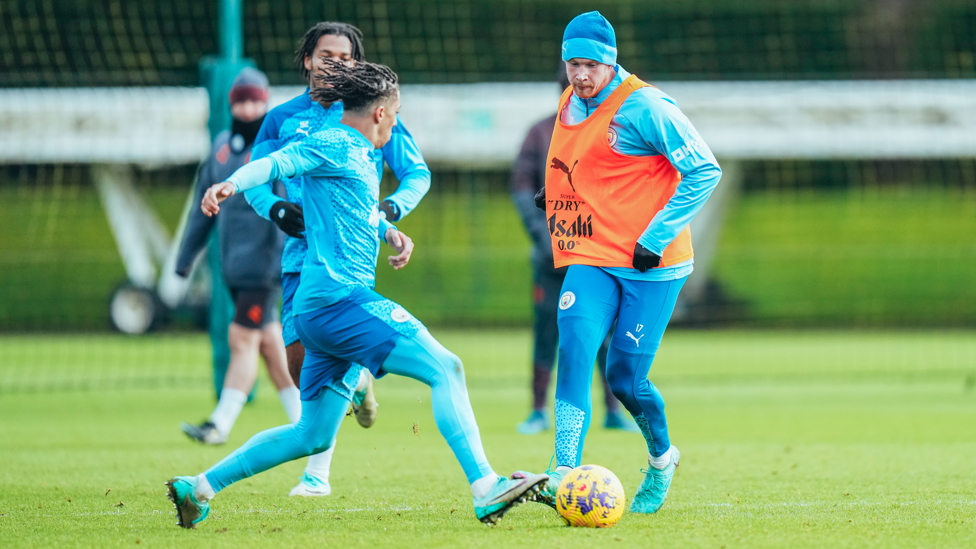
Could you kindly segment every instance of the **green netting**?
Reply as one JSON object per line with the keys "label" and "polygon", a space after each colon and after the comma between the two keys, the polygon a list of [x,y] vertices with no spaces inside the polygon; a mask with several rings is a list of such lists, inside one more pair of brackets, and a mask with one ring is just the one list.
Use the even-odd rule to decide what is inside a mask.
{"label": "green netting", "polygon": [[[243,0],[245,54],[266,71],[274,84],[299,83],[291,64],[297,40],[310,25],[323,19],[352,22],[363,31],[368,59],[392,66],[406,83],[505,81],[543,81],[552,79],[563,27],[576,13],[599,8],[616,26],[621,61],[630,71],[658,80],[946,78],[976,78],[976,4],[964,0],[836,1],[687,0],[679,2],[605,1],[589,2],[538,0],[497,1],[409,0],[402,1],[310,2],[295,0]],[[0,4],[0,87],[46,86],[199,85],[198,63],[203,56],[217,53],[217,1],[165,0],[124,1],[118,0],[3,0]]]}

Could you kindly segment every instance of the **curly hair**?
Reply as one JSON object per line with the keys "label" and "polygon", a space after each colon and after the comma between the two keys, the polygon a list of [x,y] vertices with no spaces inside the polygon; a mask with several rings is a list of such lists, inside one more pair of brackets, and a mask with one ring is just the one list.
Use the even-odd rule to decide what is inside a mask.
{"label": "curly hair", "polygon": [[348,38],[351,44],[351,58],[358,63],[364,61],[365,57],[361,31],[356,27],[347,23],[335,22],[319,22],[306,31],[294,55],[295,66],[306,81],[310,76],[310,71],[305,68],[305,58],[313,56],[320,38],[327,35],[342,36]]}
{"label": "curly hair", "polygon": [[379,101],[393,96],[399,91],[397,75],[387,66],[365,62],[359,63],[351,67],[334,60],[326,60],[325,74],[317,74],[313,77],[321,84],[311,90],[311,99],[321,103],[331,103],[342,100],[345,110],[361,113]]}

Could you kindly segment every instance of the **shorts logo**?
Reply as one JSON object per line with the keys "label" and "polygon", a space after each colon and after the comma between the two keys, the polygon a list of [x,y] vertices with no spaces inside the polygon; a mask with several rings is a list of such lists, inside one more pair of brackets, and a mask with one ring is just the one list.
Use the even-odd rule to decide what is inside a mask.
{"label": "shorts logo", "polygon": [[263,319],[263,308],[258,305],[252,305],[247,312],[246,316],[255,324],[260,324]]}
{"label": "shorts logo", "polygon": [[574,293],[570,291],[565,291],[562,295],[559,302],[559,310],[565,310],[571,307],[575,302],[576,297]]}
{"label": "shorts logo", "polygon": [[409,313],[405,309],[397,307],[391,311],[390,315],[393,320],[398,323],[402,323],[408,321],[411,317]]}

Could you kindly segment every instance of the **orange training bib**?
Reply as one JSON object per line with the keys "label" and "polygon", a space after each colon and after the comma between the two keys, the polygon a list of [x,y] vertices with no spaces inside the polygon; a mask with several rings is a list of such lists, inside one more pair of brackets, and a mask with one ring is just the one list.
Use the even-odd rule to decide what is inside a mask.
{"label": "orange training bib", "polygon": [[[546,173],[546,212],[553,250],[555,267],[576,264],[610,267],[632,267],[633,253],[636,242],[655,216],[668,203],[680,180],[680,175],[664,155],[641,157],[627,156],[612,149],[608,140],[611,120],[626,98],[637,89],[648,85],[631,74],[584,122],[573,126],[562,123],[562,112],[571,96],[572,88],[567,89],[562,95],[548,156],[549,160]],[[690,230],[687,225],[666,248],[659,268],[675,265],[693,258]]]}

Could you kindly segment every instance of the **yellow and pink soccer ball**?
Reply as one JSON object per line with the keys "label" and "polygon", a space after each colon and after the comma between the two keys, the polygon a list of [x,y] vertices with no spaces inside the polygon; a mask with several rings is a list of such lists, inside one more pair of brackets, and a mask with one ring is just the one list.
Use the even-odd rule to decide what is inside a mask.
{"label": "yellow and pink soccer ball", "polygon": [[624,490],[618,478],[606,468],[596,465],[582,465],[566,474],[559,485],[556,496],[556,507],[558,512],[570,526],[587,527],[612,527],[619,521],[625,511],[626,501]]}

